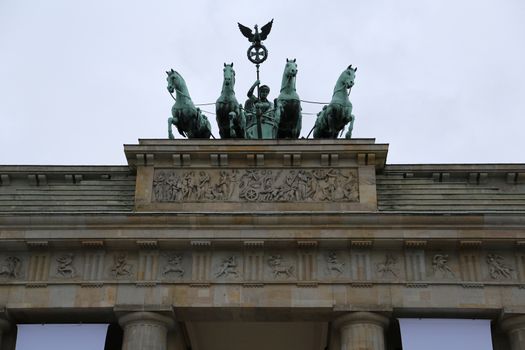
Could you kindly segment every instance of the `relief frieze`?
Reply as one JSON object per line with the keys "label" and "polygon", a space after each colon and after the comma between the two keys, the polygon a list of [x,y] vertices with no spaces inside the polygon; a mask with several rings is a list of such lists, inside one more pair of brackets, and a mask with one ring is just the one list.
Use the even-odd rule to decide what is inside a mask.
{"label": "relief frieze", "polygon": [[159,202],[213,202],[217,201],[242,202],[357,202],[359,198],[357,171],[353,169],[275,169],[181,170],[175,169],[156,170],[153,181],[153,200]]}
{"label": "relief frieze", "polygon": [[491,278],[496,280],[501,279],[511,279],[512,275],[513,268],[512,268],[504,262],[504,257],[500,255],[494,254],[488,254],[486,258],[487,263],[489,268],[489,273]]}
{"label": "relief frieze", "polygon": [[334,274],[338,276],[344,273],[344,266],[345,264],[339,261],[337,255],[337,253],[332,251],[328,253],[326,257],[327,269],[328,274]]}
{"label": "relief frieze", "polygon": [[76,273],[76,271],[73,265],[74,254],[70,253],[66,253],[68,254],[63,254],[57,257],[56,259],[57,265],[56,270],[56,274],[62,277],[71,278],[75,277]]}
{"label": "relief frieze", "polygon": [[172,275],[172,274],[181,278],[185,275],[185,271],[182,265],[182,259],[183,259],[182,255],[178,254],[166,254],[165,256],[167,259],[166,263],[162,268],[162,275],[165,276]]}
{"label": "relief frieze", "polygon": [[21,259],[15,256],[9,256],[5,258],[4,262],[0,264],[0,276],[4,276],[4,277],[16,279],[20,276],[20,271],[22,262]]}
{"label": "relief frieze", "polygon": [[432,261],[432,265],[434,273],[435,276],[441,275],[439,276],[443,277],[455,277],[455,275],[452,269],[449,264],[449,258],[448,254],[435,254],[433,257]]}
{"label": "relief frieze", "polygon": [[[114,251],[93,260],[87,254],[83,259],[80,251],[72,252],[57,252],[53,254],[43,251],[21,252],[0,256],[0,284],[21,283],[87,283],[91,281],[106,283],[113,281],[128,283],[150,281],[161,283],[253,283],[300,283],[307,281],[334,283],[364,283],[368,284],[402,282],[419,284],[422,280],[425,284],[442,283],[447,278],[447,283],[467,286],[478,285],[489,279],[492,283],[521,284],[518,273],[522,267],[513,266],[513,255],[510,251],[496,253],[488,251],[479,253],[483,258],[478,260],[468,260],[469,264],[466,269],[484,271],[484,275],[466,275],[462,272],[458,252],[453,250],[428,252],[428,258],[417,259],[414,252],[377,249],[353,249],[349,251],[325,249],[314,250],[296,249],[278,249],[267,252],[250,249],[246,251],[201,248],[196,250],[158,251],[153,253],[141,251],[142,263],[134,261],[134,251]],[[148,263],[147,256],[159,256],[158,262],[151,258]],[[48,263],[43,257],[54,256]]]}

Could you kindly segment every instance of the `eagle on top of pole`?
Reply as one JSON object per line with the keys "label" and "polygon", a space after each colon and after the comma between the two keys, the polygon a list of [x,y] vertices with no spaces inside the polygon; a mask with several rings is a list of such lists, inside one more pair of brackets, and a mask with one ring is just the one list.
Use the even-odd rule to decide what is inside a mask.
{"label": "eagle on top of pole", "polygon": [[[266,60],[268,56],[268,51],[262,43],[268,36],[271,30],[273,22],[273,18],[272,20],[263,26],[262,26],[260,32],[258,25],[254,25],[254,31],[238,22],[238,26],[241,32],[252,44],[247,51],[247,57],[249,61],[256,65],[256,73],[257,79],[247,95],[252,99],[254,98],[252,94],[254,88],[257,87],[257,96],[256,100],[261,101],[261,88],[265,89],[263,99],[265,101],[270,88],[264,85],[260,88],[260,64]],[[255,120],[257,132],[256,138],[263,139],[263,129],[261,120],[263,117],[264,111],[260,110],[255,113]],[[273,105],[269,103],[266,109],[273,109]]]}
{"label": "eagle on top of pole", "polygon": [[255,33],[249,28],[239,23],[238,22],[238,26],[241,32],[252,44],[249,48],[247,52],[248,59],[253,63],[257,65],[265,61],[268,55],[268,52],[266,48],[261,42],[267,38],[271,30],[273,22],[273,19],[262,27],[260,33],[259,30],[258,25],[254,25]]}

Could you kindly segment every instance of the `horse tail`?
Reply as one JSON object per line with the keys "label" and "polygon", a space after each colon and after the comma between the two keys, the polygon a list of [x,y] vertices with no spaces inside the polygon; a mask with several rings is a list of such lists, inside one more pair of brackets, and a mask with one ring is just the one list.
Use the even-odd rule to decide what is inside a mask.
{"label": "horse tail", "polygon": [[355,116],[351,114],[350,119],[351,119],[349,124],[348,127],[347,133],[345,134],[345,138],[348,139],[350,139],[352,135],[353,128],[355,119]]}
{"label": "horse tail", "polygon": [[168,120],[168,138],[170,139],[174,139],[174,136],[172,130],[172,126],[174,119],[174,117],[169,117]]}

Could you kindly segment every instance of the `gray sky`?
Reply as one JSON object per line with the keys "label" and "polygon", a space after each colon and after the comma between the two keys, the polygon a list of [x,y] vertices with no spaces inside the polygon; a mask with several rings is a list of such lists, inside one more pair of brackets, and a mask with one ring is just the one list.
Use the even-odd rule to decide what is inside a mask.
{"label": "gray sky", "polygon": [[18,326],[16,345],[16,350],[72,350],[103,350],[108,326],[107,324],[48,324],[44,325],[36,324],[23,324]]}
{"label": "gray sky", "polygon": [[402,340],[403,350],[440,350],[444,349],[449,350],[492,350],[491,324],[491,320],[469,319],[434,319],[425,318],[421,319],[399,319]]}
{"label": "gray sky", "polygon": [[[0,0],[0,164],[125,164],[122,143],[136,143],[138,138],[167,138],[167,120],[173,102],[166,89],[166,70],[174,68],[184,76],[194,103],[214,102],[220,94],[223,62],[235,62],[237,99],[242,102],[255,77],[255,68],[246,58],[247,41],[237,29],[237,21],[251,27],[275,19],[272,31],[265,43],[270,56],[261,69],[261,80],[272,88],[271,99],[277,96],[286,58],[296,58],[298,63],[297,92],[303,100],[329,101],[335,81],[343,69],[350,64],[358,67],[356,83],[350,96],[356,117],[353,137],[376,138],[378,142],[390,144],[388,163],[430,163],[525,162],[525,139],[522,135],[525,124],[525,2],[521,0],[488,0],[304,1],[138,1]],[[304,116],[302,135],[306,135],[313,124],[314,116]],[[303,104],[303,112],[317,113],[321,106]],[[208,116],[218,137],[215,116]],[[213,105],[204,109],[214,111]]]}

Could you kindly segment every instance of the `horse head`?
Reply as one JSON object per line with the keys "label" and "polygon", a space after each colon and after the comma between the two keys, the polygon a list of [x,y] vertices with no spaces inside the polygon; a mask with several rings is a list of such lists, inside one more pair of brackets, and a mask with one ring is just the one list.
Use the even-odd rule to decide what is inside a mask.
{"label": "horse head", "polygon": [[223,71],[224,75],[224,83],[223,83],[225,87],[233,87],[235,84],[235,72],[233,68],[233,63],[229,64],[224,63],[224,67]]}
{"label": "horse head", "polygon": [[348,65],[350,66],[344,71],[343,72],[340,77],[340,81],[346,89],[348,89],[352,88],[354,84],[357,67],[353,68],[352,69],[352,65]]}
{"label": "horse head", "polygon": [[170,71],[166,71],[167,76],[168,74],[167,80],[168,84],[167,88],[170,93],[172,93],[175,91],[180,91],[185,89],[185,84],[184,80],[180,74],[172,69]]}
{"label": "horse head", "polygon": [[295,57],[293,60],[287,58],[287,62],[285,68],[284,75],[290,78],[291,77],[295,77],[297,74],[298,68],[297,70],[297,65]]}

